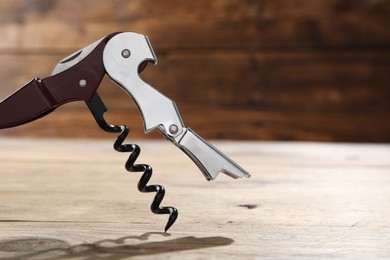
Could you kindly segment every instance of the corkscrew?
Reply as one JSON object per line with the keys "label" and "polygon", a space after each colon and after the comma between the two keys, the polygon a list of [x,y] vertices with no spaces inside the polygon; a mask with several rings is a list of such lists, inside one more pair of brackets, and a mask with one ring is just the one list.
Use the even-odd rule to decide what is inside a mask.
{"label": "corkscrew", "polygon": [[80,100],[85,101],[97,123],[104,131],[119,134],[114,144],[114,149],[119,152],[129,152],[129,157],[125,166],[128,171],[143,173],[137,187],[140,192],[155,192],[156,194],[151,206],[152,213],[161,214],[169,214],[169,219],[166,226],[165,231],[174,223],[178,215],[177,209],[173,207],[160,207],[166,190],[160,185],[148,185],[152,172],[152,166],[145,164],[135,164],[140,152],[140,146],[133,144],[123,144],[129,132],[129,127],[122,125],[111,125],[106,122],[103,115],[107,109],[97,92],[102,79],[106,74],[134,100],[143,120],[145,134],[157,129],[167,140],[172,142],[193,160],[207,180],[214,180],[220,172],[224,173],[233,178],[250,177],[249,173],[189,128],[185,127],[175,103],[154,88],[143,81],[139,76],[148,63],[157,63],[157,59],[147,36],[135,33],[127,32],[124,33],[113,33],[89,45],[65,58],[58,63],[50,76],[42,79],[35,78],[5,99],[0,104],[0,129],[18,126],[38,119],[52,112],[59,106],[69,102]]}
{"label": "corkscrew", "polygon": [[114,144],[114,149],[119,152],[129,152],[130,154],[125,166],[126,169],[130,172],[142,172],[142,175],[138,183],[138,190],[145,193],[152,192],[156,193],[155,197],[151,205],[151,211],[156,214],[170,214],[165,230],[166,231],[171,227],[176,220],[178,215],[177,209],[173,207],[159,207],[165,195],[165,190],[163,186],[159,185],[147,185],[152,175],[152,166],[145,164],[135,164],[136,161],[141,151],[139,146],[135,144],[123,144],[129,133],[129,128],[124,125],[111,125],[107,123],[103,116],[107,109],[98,94],[96,94],[87,105],[99,126],[105,131],[111,133],[119,133],[118,137]]}

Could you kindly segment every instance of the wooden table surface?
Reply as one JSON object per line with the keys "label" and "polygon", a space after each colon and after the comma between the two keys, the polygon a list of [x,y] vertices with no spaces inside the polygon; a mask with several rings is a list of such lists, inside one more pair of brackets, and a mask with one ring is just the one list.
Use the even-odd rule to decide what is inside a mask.
{"label": "wooden table surface", "polygon": [[167,234],[162,232],[168,215],[156,215],[150,212],[149,207],[154,195],[139,193],[136,187],[140,174],[125,172],[124,165],[127,155],[113,151],[111,140],[55,139],[4,139],[0,140],[0,165],[1,173],[0,194],[0,258],[45,259],[63,258],[68,259],[124,259],[128,258],[153,259],[186,259],[191,258],[224,259],[229,258],[240,259],[343,258],[390,258],[390,145],[265,142],[212,142],[251,173],[253,177],[235,180],[223,175],[219,176],[216,181],[207,182],[193,163],[178,149],[166,141],[139,141],[142,151],[139,161],[153,166],[154,172],[151,183],[162,184],[167,190],[162,205],[173,205],[179,209],[179,218]]}

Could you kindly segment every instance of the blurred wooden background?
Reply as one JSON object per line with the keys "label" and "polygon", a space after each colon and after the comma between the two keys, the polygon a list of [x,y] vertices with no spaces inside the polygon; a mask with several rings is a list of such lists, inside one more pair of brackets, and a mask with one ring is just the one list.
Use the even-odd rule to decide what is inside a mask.
{"label": "blurred wooden background", "polygon": [[[172,1],[144,0],[120,1],[84,0],[76,1],[54,0],[0,0],[0,98],[2,99],[33,77],[46,77],[60,59],[109,33],[116,31],[132,31],[141,33],[149,36],[159,60],[157,67],[149,66],[142,75],[146,82],[154,86],[177,103],[185,123],[207,139],[299,140],[324,141],[390,142],[390,1],[378,0],[222,0]],[[57,137],[96,137],[115,138],[98,128],[84,104],[80,102],[65,105],[46,117],[32,123],[15,128],[0,130],[0,136]],[[141,119],[131,99],[106,79],[99,91],[110,110],[106,115],[111,123],[127,123],[133,130],[131,137],[138,138],[159,136],[155,134],[147,136],[143,134]]]}

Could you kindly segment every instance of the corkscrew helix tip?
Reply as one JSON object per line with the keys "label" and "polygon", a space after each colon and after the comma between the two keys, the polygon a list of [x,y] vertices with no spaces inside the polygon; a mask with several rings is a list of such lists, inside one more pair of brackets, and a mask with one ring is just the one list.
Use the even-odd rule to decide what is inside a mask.
{"label": "corkscrew helix tip", "polygon": [[159,207],[165,195],[165,188],[160,185],[147,185],[150,179],[153,171],[151,166],[147,164],[135,164],[136,161],[141,152],[141,150],[139,146],[135,144],[124,144],[124,142],[129,133],[129,128],[124,125],[111,125],[106,122],[103,115],[107,110],[104,104],[96,92],[96,94],[90,102],[86,102],[97,123],[104,131],[112,133],[119,133],[118,137],[113,146],[116,151],[121,152],[126,152],[130,153],[129,157],[125,164],[125,168],[130,172],[141,172],[143,173],[137,185],[139,191],[145,193],[155,192],[156,194],[150,207],[151,211],[156,214],[169,214],[169,218],[165,227],[165,233],[174,223],[178,216],[178,212],[176,208],[169,206]]}

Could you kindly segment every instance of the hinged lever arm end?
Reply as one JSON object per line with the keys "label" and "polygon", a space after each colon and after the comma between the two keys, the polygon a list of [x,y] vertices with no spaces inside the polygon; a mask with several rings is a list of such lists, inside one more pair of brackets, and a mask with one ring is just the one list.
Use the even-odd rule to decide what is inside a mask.
{"label": "hinged lever arm end", "polygon": [[207,180],[214,180],[220,172],[224,173],[233,178],[250,177],[249,173],[234,162],[228,157],[216,148],[202,138],[189,128],[185,128],[185,130],[178,141],[174,143],[189,156],[195,163],[205,176]]}

